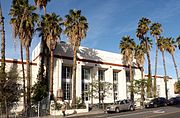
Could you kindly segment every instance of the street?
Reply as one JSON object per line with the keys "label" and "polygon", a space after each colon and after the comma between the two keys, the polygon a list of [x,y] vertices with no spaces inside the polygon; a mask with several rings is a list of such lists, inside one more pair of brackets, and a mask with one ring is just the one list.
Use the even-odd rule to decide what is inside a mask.
{"label": "street", "polygon": [[180,118],[180,105],[175,105],[177,106],[170,106],[164,107],[152,108],[140,110],[131,111],[127,111],[118,113],[114,113],[108,114],[110,113],[98,114],[91,115],[77,116],[76,117],[74,116],[73,118]]}

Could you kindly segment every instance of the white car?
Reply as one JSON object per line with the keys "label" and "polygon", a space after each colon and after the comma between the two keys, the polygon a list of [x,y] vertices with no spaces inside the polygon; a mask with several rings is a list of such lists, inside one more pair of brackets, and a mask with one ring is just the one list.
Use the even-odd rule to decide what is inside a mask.
{"label": "white car", "polygon": [[120,100],[115,102],[115,104],[107,106],[106,111],[107,109],[107,113],[114,112],[118,113],[118,112],[126,110],[131,110],[131,111],[135,110],[135,107],[134,102],[133,102],[130,100],[126,100],[128,99],[124,100]]}

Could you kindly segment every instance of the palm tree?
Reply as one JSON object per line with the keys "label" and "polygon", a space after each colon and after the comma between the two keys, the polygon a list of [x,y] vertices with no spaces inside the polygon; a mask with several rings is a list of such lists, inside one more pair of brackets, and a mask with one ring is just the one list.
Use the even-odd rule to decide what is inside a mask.
{"label": "palm tree", "polygon": [[[30,99],[31,95],[30,96],[31,91],[30,88],[31,90],[30,81],[30,61],[29,48],[31,45],[32,38],[35,31],[35,23],[36,23],[38,19],[38,15],[34,12],[36,9],[35,7],[28,4],[28,1],[24,0],[23,0],[19,2],[19,8],[18,8],[22,15],[21,14],[21,18],[20,20],[17,18],[14,20],[21,21],[19,22],[21,23],[17,25],[19,26],[18,29],[18,34],[20,34],[22,45],[25,47],[26,51],[26,68],[27,74],[26,72],[27,84],[27,114],[29,117],[30,113],[30,107],[31,107],[30,103]],[[15,0],[14,2],[16,2]],[[16,16],[18,17],[18,15]]]}
{"label": "palm tree", "polygon": [[179,77],[178,74],[178,70],[174,56],[175,50],[177,46],[176,43],[173,38],[167,38],[168,44],[166,50],[169,54],[171,54],[173,61],[176,73],[177,79],[178,81]]}
{"label": "palm tree", "polygon": [[120,47],[121,52],[123,55],[123,62],[124,64],[129,66],[130,74],[130,83],[131,81],[130,92],[131,100],[134,100],[134,93],[133,82],[132,69],[132,65],[134,52],[136,45],[133,38],[132,40],[130,37],[131,36],[124,36],[120,42],[119,49]]}
{"label": "palm tree", "polygon": [[72,95],[73,93],[72,98],[72,107],[75,107],[76,101],[76,69],[77,63],[76,65],[77,61],[77,51],[80,45],[82,39],[86,37],[87,29],[88,31],[88,26],[87,19],[83,16],[81,14],[81,10],[70,10],[68,15],[65,16],[65,18],[66,18],[64,23],[65,27],[65,32],[64,30],[65,35],[69,38],[70,44],[72,45],[73,49],[73,67],[72,80],[73,84],[72,89],[73,90]]}
{"label": "palm tree", "polygon": [[161,36],[161,38],[160,36],[158,40],[157,41],[158,47],[160,50],[161,51],[163,60],[164,72],[165,75],[164,76],[165,87],[165,91],[166,99],[168,99],[167,86],[167,79],[166,66],[165,60],[164,53],[167,48],[168,42],[167,38],[165,38]]}
{"label": "palm tree", "polygon": [[22,32],[20,32],[20,27],[21,19],[23,14],[22,14],[24,10],[24,4],[26,4],[24,0],[13,0],[12,3],[9,15],[11,15],[11,19],[10,23],[12,26],[13,30],[13,34],[14,42],[16,42],[16,39],[19,38],[20,42],[20,49],[21,61],[22,67],[23,83],[23,94],[24,92],[23,97],[24,105],[24,109],[26,109],[26,94],[25,79],[24,63],[23,58],[23,43],[22,45],[23,39]]}
{"label": "palm tree", "polygon": [[53,99],[53,80],[54,64],[54,50],[55,50],[58,39],[60,39],[60,37],[62,30],[61,26],[62,22],[62,18],[54,13],[51,14],[47,14],[44,16],[42,16],[42,20],[38,26],[39,26],[37,30],[40,32],[40,33],[39,37],[40,36],[44,37],[44,41],[45,40],[48,47],[50,51],[50,90],[49,88],[50,92],[51,100]]}
{"label": "palm tree", "polygon": [[141,81],[142,79],[141,84],[141,105],[143,108],[144,104],[144,99],[145,101],[144,94],[145,94],[144,91],[144,74],[143,76],[144,69],[143,68],[144,64],[144,60],[145,50],[144,51],[143,46],[139,45],[137,45],[135,49],[135,55],[136,63],[139,68],[141,72]]}
{"label": "palm tree", "polygon": [[180,50],[180,36],[178,36],[176,40],[177,44]]}
{"label": "palm tree", "polygon": [[35,25],[38,20],[38,15],[35,13],[36,7],[29,5],[27,1],[27,4],[25,4],[23,15],[21,21],[20,28],[20,32],[22,32],[23,38],[23,46],[25,47],[26,53],[26,69],[27,85],[27,103],[28,107],[27,109],[27,113],[28,117],[30,115],[31,101],[31,87],[30,80],[31,82],[30,77],[30,58],[29,49],[31,45],[31,40],[32,42],[33,35],[35,31]]}
{"label": "palm tree", "polygon": [[[5,37],[4,22],[4,18],[2,13],[1,2],[0,5],[0,24],[1,30],[0,28],[1,36],[1,63],[0,74],[1,76],[0,77],[1,85],[2,87],[5,82],[6,82],[6,75],[5,68],[6,64],[5,63]],[[1,101],[2,99],[1,104],[2,105],[1,108],[2,110],[0,111],[4,112],[4,110],[6,114],[6,118],[10,117],[9,116],[8,114],[7,99],[7,95],[6,97],[5,92],[1,86],[1,95],[2,94],[1,98],[2,96]]]}
{"label": "palm tree", "polygon": [[0,6],[0,19],[1,31],[0,29],[1,33],[1,38],[2,36],[1,41],[1,60],[2,58],[1,65],[1,69],[4,74],[5,72],[5,36],[4,23],[4,18],[2,14],[1,3]]}
{"label": "palm tree", "polygon": [[43,7],[44,13],[45,16],[46,14],[46,9],[47,3],[51,1],[52,0],[34,0],[35,3],[37,7],[39,7],[41,10]]}
{"label": "palm tree", "polygon": [[155,38],[156,46],[156,50],[155,63],[155,67],[154,82],[154,89],[153,96],[156,97],[156,93],[157,89],[156,86],[156,82],[157,68],[158,53],[158,50],[157,41],[159,37],[162,32],[162,30],[161,26],[162,28],[161,24],[157,23],[153,23],[150,28],[151,32],[149,33]]}
{"label": "palm tree", "polygon": [[146,52],[148,63],[148,82],[147,87],[148,97],[152,97],[152,80],[151,67],[150,52],[150,50],[149,45],[150,45],[148,41],[150,39],[147,37],[147,33],[149,30],[149,24],[152,22],[148,19],[143,17],[143,18],[139,20],[138,25],[137,32],[136,30],[136,35],[141,41],[144,40],[145,42]]}
{"label": "palm tree", "polygon": [[[49,88],[48,84],[49,85],[48,76],[48,72],[47,70],[49,69],[46,69],[46,74],[44,79],[44,70],[45,72],[44,66],[45,58],[46,56],[46,67],[49,67],[49,58],[47,57],[50,57],[45,55],[49,55],[49,53],[48,48],[44,39],[43,35],[42,34],[41,41],[41,48],[42,52],[41,53],[41,61],[39,70],[38,74],[39,76],[38,80],[41,81],[40,84],[43,80],[44,81],[46,82],[44,86],[47,86],[45,87]],[[48,2],[50,2],[50,0],[34,0],[35,3],[37,7],[39,7],[41,11],[43,8],[44,12],[44,15],[46,15],[46,7]],[[45,94],[44,95],[48,95],[46,94]],[[47,96],[43,96],[45,97]]]}

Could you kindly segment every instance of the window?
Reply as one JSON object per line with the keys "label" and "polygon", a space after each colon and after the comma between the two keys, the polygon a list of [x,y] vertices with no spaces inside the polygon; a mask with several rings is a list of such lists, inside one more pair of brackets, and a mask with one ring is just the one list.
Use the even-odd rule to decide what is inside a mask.
{"label": "window", "polygon": [[90,73],[90,68],[82,68],[82,100],[84,101],[88,101],[89,97],[88,96],[89,87]]}
{"label": "window", "polygon": [[128,104],[130,102],[128,100],[124,100],[126,101],[124,102]]}
{"label": "window", "polygon": [[89,80],[90,80],[90,69],[88,68],[82,68],[82,79]]}
{"label": "window", "polygon": [[160,85],[157,85],[157,96],[160,96]]}
{"label": "window", "polygon": [[82,84],[83,86],[82,87],[83,91],[88,91],[89,89],[89,83],[84,83]]}
{"label": "window", "polygon": [[125,102],[123,101],[121,101],[120,104],[125,104]]}
{"label": "window", "polygon": [[98,73],[99,80],[101,81],[105,80],[105,70],[99,70]]}
{"label": "window", "polygon": [[70,97],[71,93],[70,87],[71,89],[71,84],[68,82],[64,82],[63,85],[64,94],[63,92],[64,96],[64,100],[70,100],[71,96]]}
{"label": "window", "polygon": [[114,100],[117,100],[118,98],[118,93],[114,93]]}
{"label": "window", "polygon": [[130,82],[130,71],[128,70],[126,70],[126,82]]}
{"label": "window", "polygon": [[118,81],[118,72],[113,72],[113,81]]}
{"label": "window", "polygon": [[113,87],[114,91],[118,91],[118,84],[114,84]]}
{"label": "window", "polygon": [[62,78],[65,79],[71,79],[72,77],[72,67],[68,66],[63,66],[62,69]]}
{"label": "window", "polygon": [[89,97],[88,98],[88,93],[86,91],[84,94],[84,101],[88,101]]}

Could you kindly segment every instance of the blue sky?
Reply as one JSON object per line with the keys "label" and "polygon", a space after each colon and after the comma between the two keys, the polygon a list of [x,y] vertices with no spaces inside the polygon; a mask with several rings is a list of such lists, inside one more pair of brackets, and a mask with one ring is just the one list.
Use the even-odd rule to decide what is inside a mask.
{"label": "blue sky", "polygon": [[[143,17],[149,18],[152,22],[158,22],[162,24],[163,30],[162,36],[169,37],[177,38],[180,34],[180,1],[176,0],[52,0],[47,6],[47,13],[51,13],[54,12],[58,14],[63,18],[68,13],[70,9],[79,9],[82,11],[82,15],[86,16],[89,24],[89,29],[86,38],[82,42],[82,46],[104,50],[113,52],[118,53],[120,52],[119,47],[119,43],[122,37],[126,35],[130,35],[137,43],[139,42],[135,34],[137,26],[138,21]],[[5,18],[6,43],[6,58],[14,58],[18,59],[20,57],[19,52],[19,42],[16,42],[16,45],[14,45],[12,35],[12,28],[9,23],[10,19],[9,12],[12,0],[1,0],[2,10],[3,8],[3,14]],[[165,55],[167,66],[167,72],[169,76],[176,77],[176,74],[174,70],[174,66],[170,55],[166,53]],[[159,53],[158,68],[158,75],[164,75],[162,59],[161,58],[161,53]],[[151,53],[151,58],[152,70],[153,74],[154,72],[155,45],[154,44]],[[38,37],[38,33],[36,33],[32,41],[31,52],[40,40]],[[176,60],[179,72],[180,70],[180,50],[176,50],[175,55]],[[147,74],[147,60],[145,63],[145,71]],[[44,12],[38,9],[37,12],[41,14]],[[65,36],[62,36],[61,39],[67,41]],[[29,0],[32,5],[34,0]]]}

